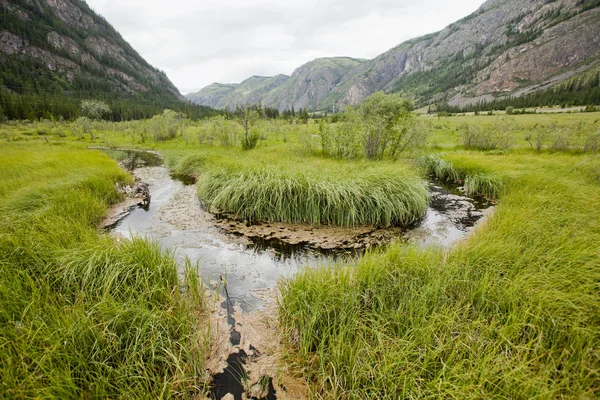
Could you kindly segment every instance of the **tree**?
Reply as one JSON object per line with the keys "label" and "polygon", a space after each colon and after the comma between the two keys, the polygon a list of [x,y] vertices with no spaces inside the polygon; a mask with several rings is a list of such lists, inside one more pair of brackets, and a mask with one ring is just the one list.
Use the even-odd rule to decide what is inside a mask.
{"label": "tree", "polygon": [[183,124],[185,120],[185,115],[166,108],[162,114],[154,116],[150,121],[150,129],[153,134],[156,141],[162,141],[174,138],[177,136],[177,128],[179,127],[182,134],[183,132]]}
{"label": "tree", "polygon": [[304,123],[307,123],[310,118],[310,116],[306,108],[301,108],[299,111],[298,115],[300,120]]}
{"label": "tree", "polygon": [[[387,95],[380,91],[368,97],[359,108],[359,113],[363,120],[365,129],[363,137],[363,141],[365,156],[369,159],[381,157],[390,149],[390,145],[400,146],[402,136],[408,134],[408,129],[414,122],[415,117],[412,113],[413,107],[411,102],[394,95]],[[391,151],[395,154],[398,149],[396,148]]]}
{"label": "tree", "polygon": [[251,133],[250,131],[255,122],[260,119],[260,116],[256,109],[252,108],[248,103],[244,106],[240,106],[238,105],[234,114],[236,120],[242,127],[244,131],[244,137],[242,140],[242,148],[246,150],[255,148],[257,144],[258,140],[258,135],[255,133]]}
{"label": "tree", "polygon": [[93,120],[99,120],[103,119],[103,117],[111,112],[110,108],[105,102],[96,100],[83,100],[80,105],[81,111],[83,115]]}

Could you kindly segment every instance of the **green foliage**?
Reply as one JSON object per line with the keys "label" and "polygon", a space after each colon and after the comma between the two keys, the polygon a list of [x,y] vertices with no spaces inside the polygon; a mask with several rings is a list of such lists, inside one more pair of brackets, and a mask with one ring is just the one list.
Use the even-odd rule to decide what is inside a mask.
{"label": "green foliage", "polygon": [[188,270],[185,281],[178,280],[177,266],[172,256],[161,252],[159,246],[139,239],[117,241],[97,233],[96,226],[105,213],[107,206],[120,199],[114,188],[115,181],[129,181],[129,177],[103,154],[87,150],[76,150],[67,147],[17,143],[0,146],[0,241],[0,377],[3,395],[12,398],[143,398],[182,397],[201,393],[204,378],[202,328],[195,316],[203,307],[194,273]]}
{"label": "green foliage", "polygon": [[319,131],[323,153],[337,158],[354,159],[363,157],[369,159],[380,159],[386,156],[393,158],[397,157],[407,149],[423,146],[428,133],[428,126],[423,121],[419,121],[412,111],[412,104],[394,95],[386,95],[382,92],[377,92],[371,96],[357,109],[349,108],[344,112],[341,122],[334,127],[326,127],[320,124]]}
{"label": "green foliage", "polygon": [[175,138],[179,129],[182,132],[185,121],[185,115],[168,109],[165,109],[162,114],[154,116],[149,122],[149,129],[153,136],[155,141],[159,142]]}
{"label": "green foliage", "polygon": [[80,105],[81,111],[84,116],[94,120],[98,120],[103,119],[104,116],[110,113],[110,108],[105,102],[94,100],[83,100]]}

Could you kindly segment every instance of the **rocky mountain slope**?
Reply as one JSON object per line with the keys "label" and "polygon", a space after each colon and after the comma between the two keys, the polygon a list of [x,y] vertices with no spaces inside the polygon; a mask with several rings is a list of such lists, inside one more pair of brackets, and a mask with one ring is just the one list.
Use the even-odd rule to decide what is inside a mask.
{"label": "rocky mountain slope", "polygon": [[294,71],[291,76],[281,75],[272,78],[255,76],[248,79],[239,84],[224,84],[214,83],[204,88],[200,92],[187,95],[188,99],[198,104],[204,105],[219,109],[228,108],[232,109],[241,104],[255,104],[261,102],[266,106],[277,108],[281,110],[294,108],[298,110],[303,108],[314,109],[318,107],[347,73],[362,64],[365,60],[343,57],[335,58],[320,58],[303,65]]}
{"label": "rocky mountain slope", "polygon": [[0,0],[0,61],[3,66],[0,72],[0,87],[12,93],[25,93],[95,97],[99,94],[116,97],[125,96],[161,103],[179,101],[184,99],[165,74],[152,66],[137,53],[106,20],[92,11],[83,0]]}
{"label": "rocky mountain slope", "polygon": [[[418,105],[445,103],[456,106],[463,106],[510,96],[519,96],[551,87],[600,65],[600,0],[489,0],[474,13],[436,33],[405,42],[372,60],[362,62],[350,69],[334,84],[319,92],[316,101],[299,103],[299,90],[284,83],[261,98],[264,105],[282,109],[303,104],[311,110],[331,110],[334,103],[340,106],[359,104],[364,98],[377,91],[396,92],[413,99]],[[226,102],[240,103],[246,100],[231,93]],[[206,104],[202,91],[193,99],[200,104]]]}
{"label": "rocky mountain slope", "polygon": [[228,108],[233,109],[240,104],[256,104],[261,102],[267,94],[284,83],[289,77],[285,75],[278,75],[274,77],[269,77],[253,76],[244,81],[239,84],[223,84],[215,83],[204,88],[201,93],[192,94],[187,96],[188,100],[217,109],[223,109]]}

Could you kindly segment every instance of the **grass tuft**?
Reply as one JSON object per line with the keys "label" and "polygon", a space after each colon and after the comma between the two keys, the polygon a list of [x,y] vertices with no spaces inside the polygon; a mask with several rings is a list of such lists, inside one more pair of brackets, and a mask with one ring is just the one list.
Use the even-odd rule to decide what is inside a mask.
{"label": "grass tuft", "polygon": [[457,168],[452,162],[445,160],[436,154],[424,156],[418,160],[421,167],[425,170],[427,174],[444,183],[457,184],[463,184],[465,192],[468,196],[482,196],[495,199],[500,196],[503,186],[503,181],[498,175],[476,168]]}
{"label": "grass tuft", "polygon": [[423,216],[427,208],[428,200],[427,188],[419,176],[401,164],[392,164],[375,166],[347,163],[340,166],[323,162],[325,168],[308,169],[300,165],[286,164],[264,166],[248,164],[239,164],[210,170],[202,174],[198,182],[198,194],[208,207],[236,215],[241,218],[252,221],[276,221],[292,223],[306,223],[314,225],[335,225],[349,227],[361,225],[390,226],[405,225],[415,222]]}

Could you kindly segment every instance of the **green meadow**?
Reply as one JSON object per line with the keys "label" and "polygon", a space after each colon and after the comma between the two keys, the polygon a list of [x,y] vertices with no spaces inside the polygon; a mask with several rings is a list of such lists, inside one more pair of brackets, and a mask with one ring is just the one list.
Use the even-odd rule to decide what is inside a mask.
{"label": "green meadow", "polygon": [[102,121],[11,123],[0,124],[0,356],[1,391],[11,397],[153,397],[187,397],[204,392],[208,380],[203,365],[209,343],[204,314],[203,286],[189,269],[182,279],[172,255],[141,239],[116,241],[96,229],[108,206],[120,200],[114,184],[132,180],[113,160],[88,146],[159,150],[172,172],[196,180],[198,197],[210,210],[246,220],[345,226],[406,226],[422,218],[428,205],[427,179],[463,187],[468,195],[488,197],[498,203],[491,216],[466,240],[450,249],[420,248],[400,243],[367,254],[354,263],[305,270],[279,285],[279,320],[288,351],[285,360],[305,377],[314,398],[493,398],[512,399],[597,398],[600,394],[600,149],[600,114],[424,117],[391,121],[360,120],[360,114],[351,113],[337,120],[255,120],[249,132],[256,140],[256,148],[244,151],[240,145],[245,133],[238,123],[220,116],[197,122],[159,120],[112,123]]}

